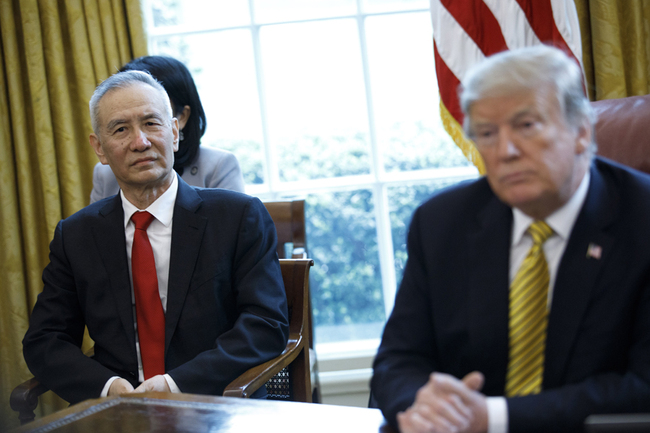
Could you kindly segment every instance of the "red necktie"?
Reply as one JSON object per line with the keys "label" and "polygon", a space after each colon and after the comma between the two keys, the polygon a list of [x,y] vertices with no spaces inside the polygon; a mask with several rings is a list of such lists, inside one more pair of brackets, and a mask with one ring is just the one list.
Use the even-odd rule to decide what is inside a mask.
{"label": "red necktie", "polygon": [[155,217],[147,212],[135,212],[131,218],[135,225],[135,230],[132,249],[132,274],[136,305],[137,326],[139,339],[141,357],[143,366],[145,380],[156,375],[165,373],[164,353],[165,345],[165,317],[159,293],[157,276],[153,252],[146,230]]}

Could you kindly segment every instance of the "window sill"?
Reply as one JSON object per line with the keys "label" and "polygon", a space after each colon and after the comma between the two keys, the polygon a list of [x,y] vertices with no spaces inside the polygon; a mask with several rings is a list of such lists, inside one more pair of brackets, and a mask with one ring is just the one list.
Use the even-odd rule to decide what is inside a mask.
{"label": "window sill", "polygon": [[370,380],[372,376],[372,365],[379,343],[378,339],[333,343],[316,344],[319,373],[319,379],[323,403],[330,404],[363,407],[367,407],[370,390]]}

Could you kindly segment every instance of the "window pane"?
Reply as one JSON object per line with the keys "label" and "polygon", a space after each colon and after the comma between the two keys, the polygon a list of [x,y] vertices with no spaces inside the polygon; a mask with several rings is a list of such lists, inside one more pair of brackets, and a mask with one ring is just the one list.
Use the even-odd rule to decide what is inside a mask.
{"label": "window pane", "polygon": [[428,0],[363,0],[363,11],[367,13],[372,13],[394,11],[417,9],[429,9],[430,5]]}
{"label": "window pane", "polygon": [[371,190],[357,190],[353,191],[311,195],[307,197],[306,211],[308,247],[309,255],[314,258],[315,264],[311,271],[311,287],[316,343],[374,338],[379,338],[385,319],[381,278],[380,273],[373,199]]}
{"label": "window pane", "polygon": [[397,287],[401,282],[404,268],[407,258],[406,240],[413,213],[417,207],[430,197],[435,191],[455,183],[457,181],[443,179],[422,184],[394,187],[388,188],[388,196],[394,256]]}
{"label": "window pane", "polygon": [[321,18],[345,15],[351,15],[356,13],[356,0],[311,0],[307,1],[303,0],[254,0],[254,13],[255,21],[259,23],[281,22],[317,18]]}
{"label": "window pane", "polygon": [[196,83],[207,118],[207,128],[201,144],[230,150],[237,156],[247,184],[263,183],[264,178],[263,171],[262,131],[251,37],[249,30],[231,30],[198,35],[174,36],[157,39],[154,53],[172,56],[184,62],[191,72]]}
{"label": "window pane", "polygon": [[261,40],[268,118],[269,140],[277,151],[280,180],[289,181],[370,173],[370,165],[364,85],[357,28],[354,20],[334,20],[323,22],[317,22],[264,27],[261,32]]}
{"label": "window pane", "polygon": [[371,17],[366,20],[366,26],[377,139],[383,153],[385,170],[389,172],[468,165],[466,158],[443,129],[440,123],[438,106],[439,100],[433,61],[432,32],[429,13],[410,13],[406,14]]}
{"label": "window pane", "polygon": [[150,0],[152,4],[153,19],[155,27],[178,25],[190,25],[196,28],[210,27],[215,28],[245,25],[250,23],[248,0],[229,0],[225,1],[203,0]]}

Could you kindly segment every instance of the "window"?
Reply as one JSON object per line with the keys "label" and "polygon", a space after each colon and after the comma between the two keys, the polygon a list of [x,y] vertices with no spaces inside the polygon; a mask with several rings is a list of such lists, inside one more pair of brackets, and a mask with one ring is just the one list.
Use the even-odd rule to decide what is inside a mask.
{"label": "window", "polygon": [[416,206],[437,189],[478,174],[440,126],[428,0],[160,0],[145,2],[150,53],[173,56],[184,62],[192,72],[206,110],[208,128],[201,144],[228,149],[236,154],[244,172],[247,192],[264,200],[306,198],[308,250],[315,261],[311,284],[318,351],[349,341],[377,341],[391,307],[406,258],[405,237],[410,218]]}

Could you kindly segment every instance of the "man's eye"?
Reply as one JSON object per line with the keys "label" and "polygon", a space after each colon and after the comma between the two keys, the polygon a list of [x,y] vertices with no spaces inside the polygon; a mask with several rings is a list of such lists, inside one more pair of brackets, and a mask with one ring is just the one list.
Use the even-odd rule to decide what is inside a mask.
{"label": "man's eye", "polygon": [[124,127],[118,127],[120,128],[116,128],[113,133],[116,134],[120,133],[125,131],[127,129]]}
{"label": "man's eye", "polygon": [[492,138],[495,134],[496,133],[492,130],[481,130],[476,132],[476,139],[481,140],[488,140]]}

